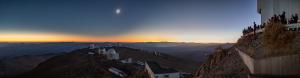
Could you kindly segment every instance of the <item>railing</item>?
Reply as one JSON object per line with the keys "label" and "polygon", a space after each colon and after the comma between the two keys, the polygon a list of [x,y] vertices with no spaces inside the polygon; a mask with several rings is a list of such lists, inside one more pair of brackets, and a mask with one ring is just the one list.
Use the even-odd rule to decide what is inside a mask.
{"label": "railing", "polygon": [[261,28],[255,31],[250,32],[244,35],[245,36],[247,36],[257,34],[262,33],[264,30],[264,28]]}
{"label": "railing", "polygon": [[[287,30],[292,31],[300,31],[300,23],[296,23],[292,24],[289,24],[285,25],[287,29]],[[259,28],[261,29],[258,29],[254,31],[248,33],[242,36],[247,36],[257,34],[264,32],[265,29],[263,28]]]}
{"label": "railing", "polygon": [[300,29],[300,23],[296,23],[292,24],[287,24],[286,26],[288,30],[295,31],[299,31]]}

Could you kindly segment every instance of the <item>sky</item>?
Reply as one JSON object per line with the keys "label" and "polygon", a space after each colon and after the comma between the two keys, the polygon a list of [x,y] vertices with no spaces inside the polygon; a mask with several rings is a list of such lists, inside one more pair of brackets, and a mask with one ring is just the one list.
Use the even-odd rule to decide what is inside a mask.
{"label": "sky", "polygon": [[256,10],[256,0],[0,0],[0,42],[158,42],[162,41],[175,42],[188,42],[211,43],[228,43],[226,42],[234,43],[242,34],[242,29],[253,24],[254,21],[260,23],[260,16]]}

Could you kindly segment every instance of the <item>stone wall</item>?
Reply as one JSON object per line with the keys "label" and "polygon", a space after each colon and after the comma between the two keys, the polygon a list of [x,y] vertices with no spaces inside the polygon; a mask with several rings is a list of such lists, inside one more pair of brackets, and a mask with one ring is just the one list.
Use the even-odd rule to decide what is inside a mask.
{"label": "stone wall", "polygon": [[249,56],[240,50],[236,48],[236,51],[238,51],[240,56],[244,62],[244,63],[248,68],[250,70],[251,74],[266,75],[272,75],[277,76],[275,75],[282,76],[299,76],[300,74],[300,54],[291,55],[281,56],[271,57],[259,59],[254,59]]}
{"label": "stone wall", "polygon": [[273,57],[262,59],[255,60],[255,67],[254,72],[258,74],[273,75],[300,75],[300,54],[296,54],[298,55],[289,55],[285,56]]}

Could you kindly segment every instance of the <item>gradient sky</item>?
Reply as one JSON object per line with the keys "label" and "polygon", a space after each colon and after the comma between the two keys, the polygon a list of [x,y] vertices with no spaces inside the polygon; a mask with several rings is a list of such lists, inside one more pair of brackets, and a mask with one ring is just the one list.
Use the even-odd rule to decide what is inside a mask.
{"label": "gradient sky", "polygon": [[[102,42],[106,41],[111,42],[137,42],[160,41],[183,42],[223,43],[228,42],[235,42],[241,35],[243,28],[250,25],[255,21],[260,22],[260,17],[256,10],[256,0],[0,0],[0,42],[17,42],[44,41],[49,42],[64,41],[87,42]],[[122,10],[119,14],[115,13],[116,9]]]}

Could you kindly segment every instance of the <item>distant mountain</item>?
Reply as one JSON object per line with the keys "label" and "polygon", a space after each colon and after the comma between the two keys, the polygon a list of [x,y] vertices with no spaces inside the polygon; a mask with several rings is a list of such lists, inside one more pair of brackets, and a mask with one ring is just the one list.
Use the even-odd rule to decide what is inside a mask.
{"label": "distant mountain", "polygon": [[224,48],[229,47],[230,47],[234,44],[229,43],[225,44],[219,43],[206,43],[208,44],[200,43],[187,43],[167,42],[155,42],[135,43],[113,43],[109,42],[97,43],[80,43],[66,42],[64,43],[0,43],[0,59],[3,58],[20,56],[25,55],[40,55],[50,53],[52,53],[69,52],[73,50],[83,48],[89,46],[90,44],[94,44],[98,46],[120,46],[127,47],[144,50],[149,51],[158,51],[166,54],[185,59],[190,60],[194,60],[198,62],[202,62],[206,57],[208,55],[212,53],[215,48],[219,46],[223,46]]}
{"label": "distant mountain", "polygon": [[73,50],[85,47],[89,45],[90,44],[74,43],[0,43],[0,59],[2,58],[6,58],[19,56],[28,55],[41,55],[43,54],[54,53],[69,52]]}
{"label": "distant mountain", "polygon": [[209,55],[213,53],[216,48],[220,46],[224,48],[228,48],[233,47],[231,46],[235,44],[229,43],[181,43],[163,42],[151,42],[147,43],[136,43],[126,44],[126,46],[134,48],[136,48],[144,50],[153,51],[157,51],[165,53],[173,56],[178,57],[185,59],[192,60],[199,62],[201,62],[208,57],[206,56]]}
{"label": "distant mountain", "polygon": [[[100,43],[68,43],[0,43],[0,59],[3,58],[0,62],[0,76],[7,75],[13,75],[28,71],[32,69],[37,66],[41,62],[46,60],[51,57],[42,57],[38,56],[51,53],[67,53],[77,49],[87,47],[91,44],[95,44],[97,46],[121,46],[115,48],[121,54],[122,58],[131,58],[141,60],[143,61],[148,60],[152,60],[157,61],[163,66],[167,67],[171,67],[183,72],[191,73],[195,71],[196,67],[213,52],[216,47],[221,46],[227,48],[232,46],[233,44],[227,43],[229,44],[223,44],[213,43],[209,44],[197,43],[186,43],[164,42],[158,42],[136,43],[112,43],[108,42]],[[152,53],[159,52],[162,56],[156,56]],[[21,60],[17,58],[23,57]]]}

